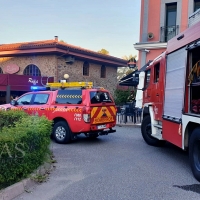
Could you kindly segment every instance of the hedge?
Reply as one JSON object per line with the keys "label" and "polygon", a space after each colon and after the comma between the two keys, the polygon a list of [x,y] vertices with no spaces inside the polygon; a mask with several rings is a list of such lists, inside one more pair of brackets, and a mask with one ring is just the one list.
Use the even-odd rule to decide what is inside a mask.
{"label": "hedge", "polygon": [[126,103],[127,102],[127,98],[128,98],[130,94],[130,90],[124,90],[116,89],[114,92],[114,98],[116,105],[122,105]]}
{"label": "hedge", "polygon": [[[26,114],[22,111],[0,111],[1,130],[0,131],[0,189],[10,185],[19,181],[25,178],[41,165],[44,161],[49,153],[50,135],[52,128],[52,122],[47,119],[46,117],[30,116]],[[9,124],[3,120],[9,120],[10,124]],[[9,125],[12,124],[12,126]]]}

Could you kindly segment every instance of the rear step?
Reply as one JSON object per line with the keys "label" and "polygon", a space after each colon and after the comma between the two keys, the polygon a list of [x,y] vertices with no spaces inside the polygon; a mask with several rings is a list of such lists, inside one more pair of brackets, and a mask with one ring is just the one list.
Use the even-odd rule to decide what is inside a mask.
{"label": "rear step", "polygon": [[162,125],[154,124],[154,127],[161,129],[162,129]]}
{"label": "rear step", "polygon": [[156,124],[152,125],[156,128],[156,133],[155,134],[151,134],[151,136],[159,140],[163,140],[162,135],[162,125]]}

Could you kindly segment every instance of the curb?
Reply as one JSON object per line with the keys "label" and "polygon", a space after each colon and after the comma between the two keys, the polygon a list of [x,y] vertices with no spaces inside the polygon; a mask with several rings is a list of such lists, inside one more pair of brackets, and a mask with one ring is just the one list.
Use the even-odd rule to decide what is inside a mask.
{"label": "curb", "polygon": [[123,124],[116,124],[116,126],[121,127],[127,127],[125,126],[131,127],[129,126],[133,127],[137,127],[140,128],[141,126],[141,124],[125,123],[127,124],[121,123]]}
{"label": "curb", "polygon": [[[37,184],[38,183],[30,178],[27,178],[23,180],[10,186],[6,188],[1,190],[0,193],[0,200],[11,200],[16,197],[20,195],[26,191],[30,188]],[[32,173],[31,176],[38,175],[42,175],[46,174],[46,172],[52,169],[52,165],[49,163],[45,163]]]}

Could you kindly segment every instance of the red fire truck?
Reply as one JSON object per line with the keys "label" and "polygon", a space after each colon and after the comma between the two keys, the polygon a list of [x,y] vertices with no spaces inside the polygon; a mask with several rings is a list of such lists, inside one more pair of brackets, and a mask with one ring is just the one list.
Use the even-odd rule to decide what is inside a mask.
{"label": "red fire truck", "polygon": [[200,182],[200,22],[198,22],[181,33],[177,36],[171,39],[168,43],[166,51],[152,61],[145,70],[145,74],[143,92],[143,118],[141,128],[142,135],[147,144],[154,146],[162,146],[167,141],[185,150],[189,150],[189,158],[193,174],[196,179]]}
{"label": "red fire truck", "polygon": [[48,119],[53,121],[53,127],[51,135],[57,143],[68,143],[72,140],[76,139],[78,134],[84,133],[88,137],[92,138],[96,138],[100,135],[105,135],[116,132],[113,128],[116,124],[116,107],[113,99],[110,92],[100,87],[93,87],[93,82],[64,82],[63,81],[58,83],[47,83],[47,85],[43,87],[39,86],[32,86],[31,88],[33,92],[26,93],[15,100],[12,100],[10,104],[0,105],[0,110],[23,110],[29,114],[34,115],[36,114],[40,116],[45,115]]}

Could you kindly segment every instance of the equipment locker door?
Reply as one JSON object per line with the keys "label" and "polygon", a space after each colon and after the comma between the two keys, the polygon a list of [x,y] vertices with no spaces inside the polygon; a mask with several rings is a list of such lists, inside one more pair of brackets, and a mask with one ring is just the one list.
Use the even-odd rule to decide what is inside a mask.
{"label": "equipment locker door", "polygon": [[166,76],[165,93],[164,109],[163,122],[163,138],[180,147],[182,147],[182,140],[180,130],[181,120],[182,116],[182,112],[184,104],[185,82],[186,64],[187,52],[185,48],[186,47],[183,48],[178,50],[172,53],[167,56]]}

